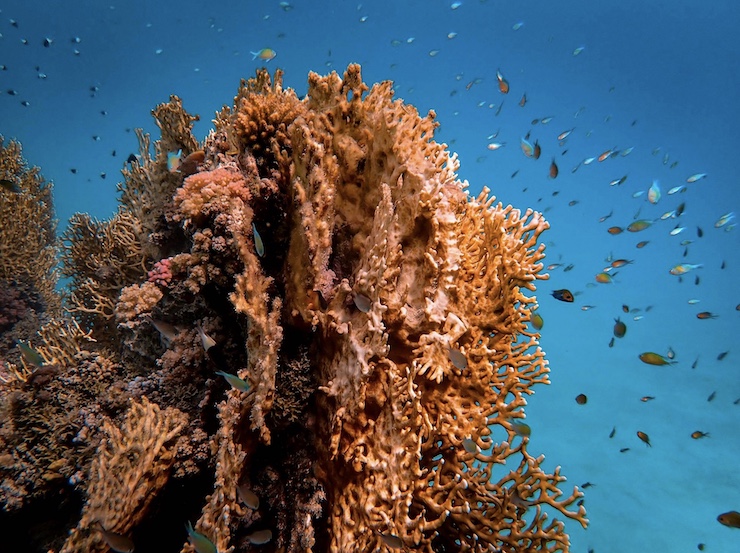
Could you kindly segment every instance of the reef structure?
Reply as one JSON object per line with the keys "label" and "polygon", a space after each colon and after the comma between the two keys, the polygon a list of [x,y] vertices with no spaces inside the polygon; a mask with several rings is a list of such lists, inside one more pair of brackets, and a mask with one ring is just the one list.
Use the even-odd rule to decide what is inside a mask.
{"label": "reef structure", "polygon": [[[98,343],[96,365],[105,366],[130,406],[107,409],[95,452],[78,470],[77,486],[87,503],[63,551],[106,551],[105,535],[91,526],[97,521],[114,535],[135,535],[155,497],[170,481],[207,473],[214,487],[202,500],[195,530],[220,551],[360,552],[381,550],[446,551],[569,551],[569,539],[557,515],[587,524],[578,488],[567,495],[558,487],[566,478],[542,469],[543,457],[529,454],[524,408],[534,385],[548,383],[548,365],[528,322],[536,305],[535,282],[544,279],[540,235],[548,226],[540,213],[497,204],[487,190],[472,198],[457,178],[458,158],[434,140],[435,112],[423,116],[395,96],[390,81],[366,87],[358,65],[350,65],[343,76],[310,74],[305,98],[282,86],[282,73],[259,70],[256,77],[242,82],[233,105],[216,114],[215,127],[201,145],[192,135],[193,120],[177,97],[153,111],[162,133],[152,158],[149,137],[139,132],[140,155],[125,168],[120,211],[111,222],[97,223],[79,215],[66,235],[64,273],[72,277],[72,311]],[[168,170],[168,158],[180,151],[180,164]],[[200,538],[190,538],[181,551],[191,553]],[[130,444],[157,444],[147,452]],[[89,265],[93,254],[104,271]],[[130,492],[142,500],[131,508]]]}

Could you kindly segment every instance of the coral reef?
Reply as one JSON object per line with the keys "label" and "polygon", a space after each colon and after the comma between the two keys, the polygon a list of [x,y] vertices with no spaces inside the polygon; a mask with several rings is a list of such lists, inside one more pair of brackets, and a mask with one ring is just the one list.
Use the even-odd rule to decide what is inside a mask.
{"label": "coral reef", "polygon": [[[579,489],[562,492],[563,475],[543,470],[543,457],[530,454],[524,407],[534,385],[548,383],[548,364],[528,323],[536,305],[535,284],[543,275],[544,246],[538,240],[548,225],[539,213],[497,204],[487,190],[471,198],[457,177],[458,159],[434,140],[435,113],[421,117],[413,107],[393,98],[391,82],[365,86],[358,65],[350,65],[344,76],[311,74],[304,100],[283,86],[279,69],[272,78],[265,70],[241,84],[233,105],[217,113],[214,129],[200,145],[191,134],[193,120],[176,96],[153,111],[163,135],[151,157],[149,137],[139,132],[140,156],[125,167],[120,211],[111,221],[99,222],[78,214],[65,236],[64,274],[72,278],[70,308],[89,338],[52,375],[44,396],[19,384],[5,402],[9,415],[2,450],[35,471],[33,461],[18,455],[19,424],[30,419],[29,400],[43,413],[67,404],[66,427],[85,448],[77,461],[54,465],[85,501],[80,519],[62,551],[105,551],[103,536],[91,527],[97,520],[110,532],[134,537],[152,516],[170,481],[210,480],[210,493],[191,498],[191,513],[200,513],[194,527],[220,551],[355,552],[400,549],[419,551],[569,551],[569,540],[559,516],[587,525]],[[80,385],[79,376],[98,370],[100,390]],[[180,167],[167,169],[167,156],[180,151]],[[66,451],[53,451],[45,462],[70,458]],[[182,553],[196,551],[181,530]]]}

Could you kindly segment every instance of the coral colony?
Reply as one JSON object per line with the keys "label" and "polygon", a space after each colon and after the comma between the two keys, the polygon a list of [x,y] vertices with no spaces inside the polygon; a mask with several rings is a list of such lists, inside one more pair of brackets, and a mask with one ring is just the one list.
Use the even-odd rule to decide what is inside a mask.
{"label": "coral colony", "polygon": [[548,383],[547,362],[529,325],[536,303],[535,282],[542,278],[544,247],[538,239],[548,225],[539,213],[495,205],[487,189],[472,199],[456,176],[457,158],[433,140],[435,113],[421,117],[413,107],[393,98],[391,82],[366,87],[356,64],[342,76],[311,74],[305,99],[282,87],[282,74],[258,70],[256,77],[242,82],[233,105],[216,114],[215,127],[201,144],[191,134],[193,120],[176,97],[152,111],[162,135],[151,149],[149,136],[139,132],[140,153],[126,162],[118,212],[105,222],[78,213],[61,239],[61,273],[70,282],[64,301],[54,293],[54,238],[49,186],[24,165],[16,142],[2,146],[2,173],[20,189],[2,191],[2,311],[0,469],[2,509],[11,514],[63,495],[81,498],[70,524],[43,546],[63,553],[129,550],[146,536],[149,517],[161,517],[168,490],[200,479],[208,484],[190,497],[192,520],[177,520],[177,542],[182,551],[368,552],[373,551],[569,551],[569,540],[559,516],[587,524],[579,490],[563,495],[559,468],[549,474],[528,450],[529,432],[523,409],[535,383]]}

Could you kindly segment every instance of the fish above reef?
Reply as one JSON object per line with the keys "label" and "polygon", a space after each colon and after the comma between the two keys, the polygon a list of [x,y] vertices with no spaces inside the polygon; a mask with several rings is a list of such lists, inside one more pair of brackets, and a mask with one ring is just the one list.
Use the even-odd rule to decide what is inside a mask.
{"label": "fish above reef", "polygon": [[555,290],[550,293],[554,298],[564,302],[569,302],[569,303],[574,301],[574,296],[569,290],[565,289],[558,289],[560,290]]}
{"label": "fish above reef", "polygon": [[22,191],[19,185],[11,180],[7,179],[0,179],[0,186],[1,188],[10,192],[18,194]]}
{"label": "fish above reef", "polygon": [[659,366],[671,364],[675,364],[675,361],[672,361],[661,355],[653,352],[645,352],[638,355],[639,359],[644,363],[652,365]]}
{"label": "fish above reef", "polygon": [[726,526],[733,528],[740,528],[740,512],[732,510],[725,513],[720,514],[717,519],[720,523]]}
{"label": "fish above reef", "polygon": [[204,535],[194,530],[191,523],[188,521],[186,528],[190,543],[197,553],[218,553],[217,549],[213,542]]}
{"label": "fish above reef", "polygon": [[17,343],[19,348],[21,352],[22,357],[25,362],[36,367],[42,367],[44,364],[44,360],[40,353],[29,345],[29,344],[19,340]]}
{"label": "fish above reef", "polygon": [[276,57],[277,53],[272,49],[268,48],[264,48],[256,52],[252,51],[249,52],[253,55],[253,60],[259,59],[263,61],[268,62]]}
{"label": "fish above reef", "polygon": [[514,433],[520,436],[525,437],[529,437],[531,434],[531,427],[527,424],[523,422],[512,422],[511,427]]}

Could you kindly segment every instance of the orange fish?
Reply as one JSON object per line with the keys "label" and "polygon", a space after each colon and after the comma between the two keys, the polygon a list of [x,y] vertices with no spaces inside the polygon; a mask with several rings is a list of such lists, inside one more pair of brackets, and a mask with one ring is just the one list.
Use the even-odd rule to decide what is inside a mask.
{"label": "orange fish", "polygon": [[612,226],[607,229],[607,232],[613,235],[617,235],[623,232],[623,228],[622,228],[618,226]]}
{"label": "orange fish", "polygon": [[675,361],[671,361],[667,359],[663,356],[659,354],[652,352],[644,352],[639,355],[639,359],[644,363],[659,366],[666,365],[675,363]]}
{"label": "orange fish", "polygon": [[696,431],[695,431],[691,434],[691,438],[696,439],[698,439],[710,436],[708,432]]}
{"label": "orange fish", "polygon": [[612,276],[605,272],[600,272],[602,273],[598,273],[595,277],[595,280],[599,283],[610,283],[614,282]]}
{"label": "orange fish", "polygon": [[495,74],[498,81],[498,88],[502,94],[508,94],[509,90],[509,84],[507,80],[503,76],[499,69]]}
{"label": "orange fish", "polygon": [[541,147],[538,142],[539,141],[535,141],[534,145],[533,154],[533,158],[538,160],[541,154]]}
{"label": "orange fish", "polygon": [[520,108],[521,107],[523,107],[526,105],[527,99],[526,93],[524,93],[519,103]]}
{"label": "orange fish", "polygon": [[641,431],[637,431],[637,435],[640,440],[644,442],[647,446],[652,447],[650,441],[649,437],[646,433]]}
{"label": "orange fish", "polygon": [[734,511],[729,511],[718,516],[717,519],[720,523],[726,526],[736,528],[740,528],[740,512]]}
{"label": "orange fish", "polygon": [[626,324],[618,318],[615,320],[615,324],[613,330],[614,336],[620,338],[624,337],[626,333],[627,329]]}
{"label": "orange fish", "polygon": [[558,176],[559,172],[559,170],[554,158],[553,157],[549,170],[549,177],[553,179],[554,179]]}
{"label": "orange fish", "polygon": [[619,268],[632,263],[634,262],[631,260],[622,259],[618,259],[613,261],[612,260],[611,267],[614,268]]}
{"label": "orange fish", "polygon": [[635,246],[640,249],[646,246],[649,242],[650,241],[641,241]]}
{"label": "orange fish", "polygon": [[717,318],[717,315],[707,311],[703,312],[701,312],[697,314],[697,318],[700,319],[710,319]]}
{"label": "orange fish", "polygon": [[578,394],[575,399],[578,404],[581,405],[585,405],[587,402],[587,396],[584,394]]}
{"label": "orange fish", "polygon": [[614,149],[609,149],[597,157],[598,162],[602,162],[612,155],[614,153]]}

